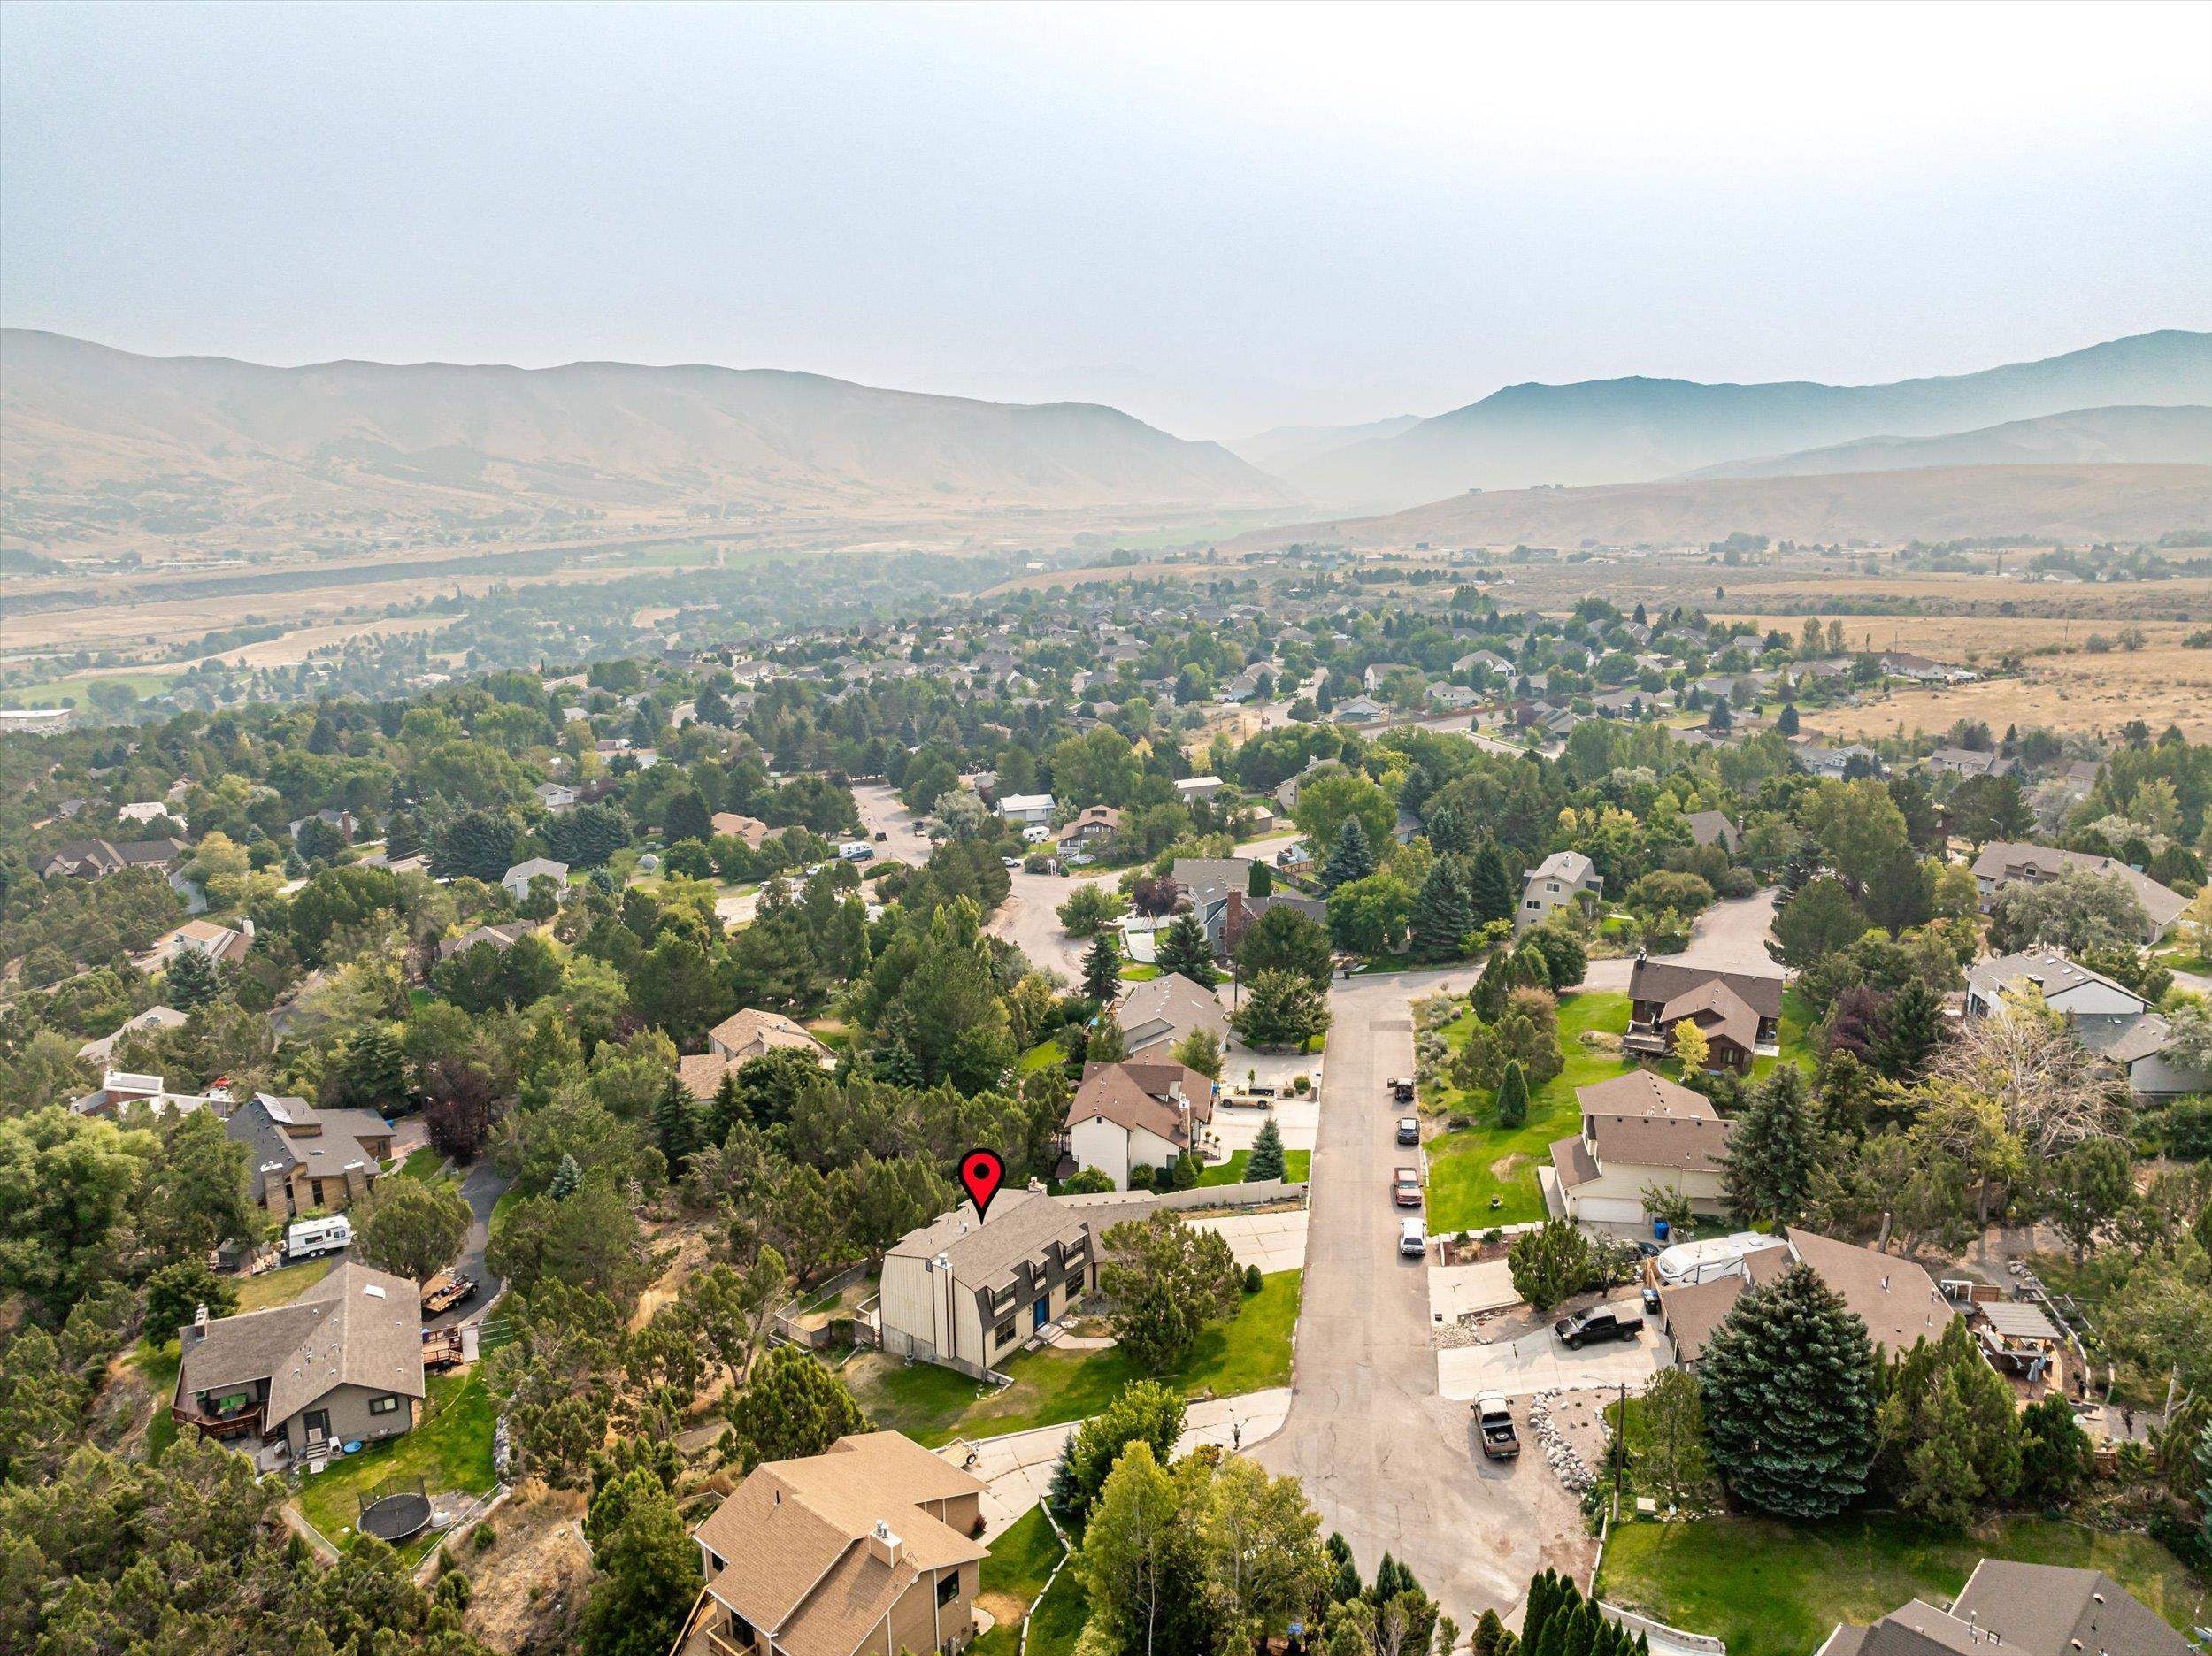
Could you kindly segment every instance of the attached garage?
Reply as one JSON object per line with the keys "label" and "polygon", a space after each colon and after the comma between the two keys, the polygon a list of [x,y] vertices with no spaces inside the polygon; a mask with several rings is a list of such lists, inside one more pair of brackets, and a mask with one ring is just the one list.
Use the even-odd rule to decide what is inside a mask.
{"label": "attached garage", "polygon": [[1584,1195],[1570,1197],[1570,1210],[1574,1217],[1584,1222],[1641,1224],[1647,1217],[1645,1208],[1640,1200]]}

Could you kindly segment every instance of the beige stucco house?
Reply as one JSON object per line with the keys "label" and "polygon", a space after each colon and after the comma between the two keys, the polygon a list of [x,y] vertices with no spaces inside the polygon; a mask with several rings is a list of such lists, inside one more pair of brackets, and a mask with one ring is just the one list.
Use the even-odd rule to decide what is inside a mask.
{"label": "beige stucco house", "polygon": [[1647,1186],[1679,1191],[1696,1212],[1720,1212],[1724,1206],[1721,1171],[1730,1128],[1705,1097],[1654,1073],[1640,1070],[1577,1091],[1583,1115],[1580,1134],[1553,1143],[1550,1152],[1562,1213],[1578,1221],[1640,1224],[1649,1217],[1642,1193]]}
{"label": "beige stucco house", "polygon": [[1212,1117],[1213,1085],[1205,1076],[1176,1062],[1089,1064],[1070,1107],[1065,1124],[1071,1156],[1080,1168],[1105,1172],[1117,1190],[1129,1189],[1132,1169],[1168,1167],[1190,1150],[1199,1131]]}

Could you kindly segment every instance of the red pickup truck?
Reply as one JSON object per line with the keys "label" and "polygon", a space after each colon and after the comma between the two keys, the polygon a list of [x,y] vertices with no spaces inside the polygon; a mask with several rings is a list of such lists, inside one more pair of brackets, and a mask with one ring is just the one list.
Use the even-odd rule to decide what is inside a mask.
{"label": "red pickup truck", "polygon": [[1412,1166],[1400,1166],[1394,1169],[1392,1180],[1392,1190],[1394,1202],[1400,1207],[1419,1207],[1423,1201],[1418,1170]]}

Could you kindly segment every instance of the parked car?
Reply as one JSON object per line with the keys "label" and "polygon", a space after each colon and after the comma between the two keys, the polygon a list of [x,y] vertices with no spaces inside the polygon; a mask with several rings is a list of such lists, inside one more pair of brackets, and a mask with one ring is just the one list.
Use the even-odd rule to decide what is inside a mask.
{"label": "parked car", "polygon": [[1386,1083],[1394,1103],[1410,1103],[1414,1101],[1416,1094],[1414,1079],[1402,1077],[1393,1077]]}
{"label": "parked car", "polygon": [[1402,1221],[1399,1236],[1398,1250],[1401,1255],[1414,1258],[1425,1258],[1426,1248],[1425,1223],[1421,1217],[1411,1217]]}
{"label": "parked car", "polygon": [[1398,1119],[1395,1134],[1395,1143],[1403,1146],[1415,1146],[1420,1142],[1419,1123],[1417,1117],[1405,1116]]}
{"label": "parked car", "polygon": [[1393,1171],[1392,1191],[1394,1202],[1400,1207],[1418,1207],[1423,1200],[1418,1169],[1409,1166],[1399,1166]]}
{"label": "parked car", "polygon": [[876,831],[873,834],[873,841],[879,843],[887,842],[888,836],[887,831]]}
{"label": "parked car", "polygon": [[1578,1349],[1585,1345],[1609,1340],[1635,1340],[1640,1332],[1640,1322],[1624,1319],[1610,1307],[1599,1307],[1576,1315],[1560,1318],[1554,1324],[1555,1335],[1571,1349]]}
{"label": "parked car", "polygon": [[1002,867],[1009,870],[1020,870],[1023,866],[1023,858],[1009,855],[1001,857]]}
{"label": "parked car", "polygon": [[1495,1460],[1517,1459],[1521,1450],[1509,1407],[1502,1396],[1491,1395],[1479,1398],[1471,1406],[1478,1423],[1484,1456]]}

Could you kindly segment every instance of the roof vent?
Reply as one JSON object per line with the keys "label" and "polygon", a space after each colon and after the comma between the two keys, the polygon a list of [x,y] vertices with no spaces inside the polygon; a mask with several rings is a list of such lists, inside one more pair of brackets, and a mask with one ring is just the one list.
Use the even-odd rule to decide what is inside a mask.
{"label": "roof vent", "polygon": [[387,1297],[386,1290],[379,1284],[370,1284],[365,1285],[363,1291],[366,1296],[380,1300]]}

